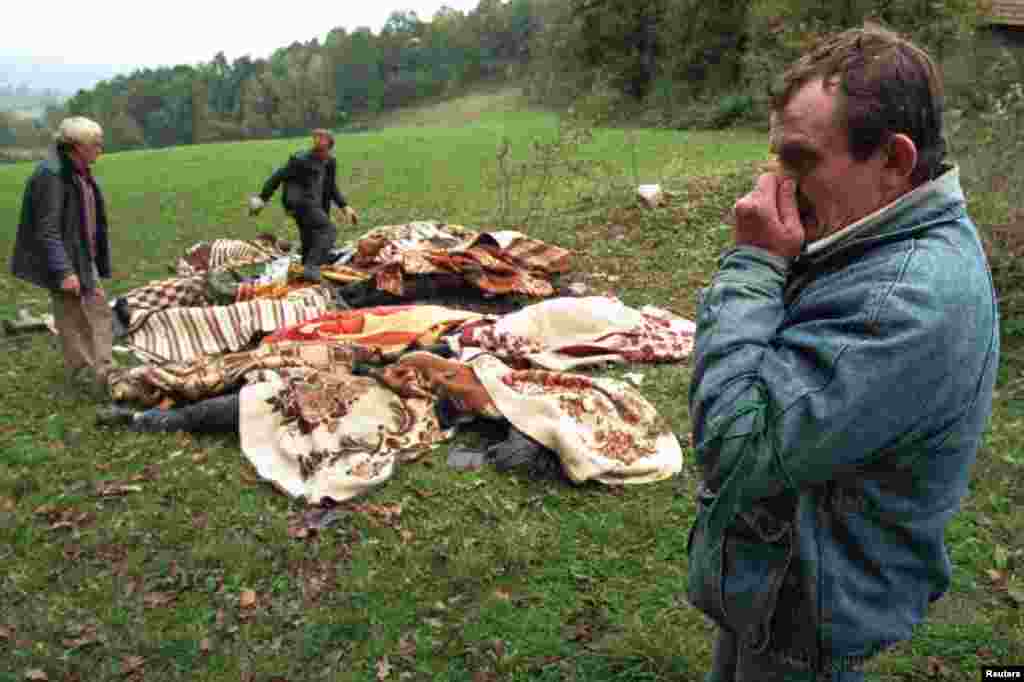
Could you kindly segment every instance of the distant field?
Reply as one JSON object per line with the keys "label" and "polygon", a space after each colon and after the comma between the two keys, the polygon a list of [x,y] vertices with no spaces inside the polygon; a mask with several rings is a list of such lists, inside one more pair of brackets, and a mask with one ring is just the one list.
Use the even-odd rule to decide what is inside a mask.
{"label": "distant field", "polygon": [[[609,373],[643,372],[642,391],[669,420],[684,445],[687,466],[676,480],[614,492],[599,485],[576,486],[487,470],[459,473],[445,466],[446,448],[404,467],[366,502],[401,505],[400,532],[354,510],[314,540],[288,537],[288,516],[303,508],[256,481],[234,438],[149,435],[99,430],[93,424],[95,405],[61,393],[59,355],[47,334],[0,339],[0,376],[7,380],[0,411],[0,682],[22,682],[31,671],[45,671],[49,680],[360,681],[700,681],[709,663],[711,626],[685,602],[686,532],[692,519],[695,478],[687,405],[689,364],[616,368]],[[600,130],[544,183],[537,169],[524,181],[512,176],[505,194],[496,188],[498,148],[506,138],[513,163],[536,157],[531,144],[556,141],[559,120],[552,114],[521,110],[515,93],[471,97],[393,115],[375,132],[338,136],[340,187],[364,219],[358,228],[344,227],[341,242],[375,226],[430,218],[480,228],[493,227],[505,200],[510,226],[575,250],[574,276],[596,293],[615,293],[631,306],[658,305],[692,317],[696,290],[708,281],[732,234],[722,220],[767,153],[763,133]],[[1021,408],[1007,387],[1022,365],[1008,345],[993,430],[981,454],[968,505],[949,530],[955,583],[914,641],[874,662],[875,680],[976,680],[982,662],[1024,662],[1024,629],[1017,578],[1024,535]],[[110,205],[116,278],[109,288],[116,294],[168,273],[168,267],[195,241],[270,232],[296,238],[277,200],[257,219],[246,217],[244,201],[287,154],[308,145],[306,138],[141,151],[104,156],[96,169]],[[0,253],[9,258],[28,163],[0,168]],[[45,294],[4,276],[0,278],[0,317],[46,310]],[[668,208],[640,211],[630,192],[635,183],[661,183],[676,194]],[[136,477],[142,490],[122,497],[96,498],[96,483]],[[53,524],[44,504],[68,511],[68,525]],[[527,223],[515,222],[541,194],[544,200]],[[259,599],[253,610],[239,607],[248,589]]]}

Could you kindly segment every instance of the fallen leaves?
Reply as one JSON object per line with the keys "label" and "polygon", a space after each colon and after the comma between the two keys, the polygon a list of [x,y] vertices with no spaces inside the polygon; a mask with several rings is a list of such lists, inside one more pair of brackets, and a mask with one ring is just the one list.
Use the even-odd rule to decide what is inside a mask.
{"label": "fallen leaves", "polygon": [[9,497],[0,497],[0,512],[13,512],[16,508],[16,501]]}
{"label": "fallen leaves", "polygon": [[129,675],[141,671],[145,664],[145,658],[137,655],[133,655],[124,657],[121,662],[121,671],[122,675]]}
{"label": "fallen leaves", "polygon": [[366,515],[370,520],[386,526],[394,527],[401,516],[402,512],[402,504],[361,504],[349,503],[348,508],[352,511]]}
{"label": "fallen leaves", "polygon": [[993,588],[996,592],[1002,593],[1014,606],[1024,606],[1024,588],[1019,581],[1012,581],[1009,572],[1004,570],[987,569],[986,574],[992,584]]}
{"label": "fallen leaves", "polygon": [[105,481],[97,485],[95,492],[97,496],[106,498],[123,496],[131,493],[144,491],[142,487],[138,485],[131,485],[116,481]]}
{"label": "fallen leaves", "polygon": [[258,601],[256,592],[251,589],[247,589],[240,592],[239,603],[239,607],[243,609],[250,609],[255,607]]}
{"label": "fallen leaves", "polygon": [[30,669],[25,672],[24,678],[32,682],[47,682],[49,678],[46,672],[40,669]]}
{"label": "fallen leaves", "polygon": [[69,637],[64,638],[61,642],[63,646],[69,649],[80,649],[95,644],[99,643],[98,630],[95,625],[86,625],[69,631]]}
{"label": "fallen leaves", "polygon": [[392,669],[387,657],[383,657],[377,661],[376,668],[376,680],[386,680],[390,674]]}
{"label": "fallen leaves", "polygon": [[143,595],[143,602],[147,608],[158,608],[166,606],[172,603],[176,600],[177,596],[175,593],[169,592],[151,592]]}
{"label": "fallen leaves", "polygon": [[96,514],[89,512],[80,511],[72,507],[58,507],[54,505],[43,505],[34,510],[35,515],[45,516],[49,525],[49,530],[71,529],[76,530],[89,525],[96,520]]}
{"label": "fallen leaves", "polygon": [[929,677],[948,677],[951,672],[950,668],[946,664],[941,658],[934,656],[927,657],[927,669]]}
{"label": "fallen leaves", "polygon": [[410,632],[400,638],[398,650],[399,656],[406,658],[412,658],[415,656],[417,649],[417,645],[415,639],[414,634]]}

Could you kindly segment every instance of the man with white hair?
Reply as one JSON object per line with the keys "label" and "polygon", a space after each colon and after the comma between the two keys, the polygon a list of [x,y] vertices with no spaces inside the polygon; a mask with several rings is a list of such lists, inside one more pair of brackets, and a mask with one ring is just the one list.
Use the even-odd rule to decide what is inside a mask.
{"label": "man with white hair", "polygon": [[53,153],[39,164],[26,183],[15,245],[10,267],[14,276],[50,291],[55,325],[59,334],[68,383],[105,387],[111,365],[112,316],[100,279],[112,276],[107,219],[103,196],[90,168],[102,152],[104,131],[96,122],[80,116],[63,119],[58,128]]}
{"label": "man with white hair", "polygon": [[283,203],[286,212],[294,218],[300,233],[302,261],[306,279],[319,281],[319,266],[328,263],[328,254],[335,244],[337,229],[330,219],[330,208],[333,201],[343,213],[344,217],[354,225],[358,223],[358,216],[338,189],[336,182],[337,163],[331,152],[334,145],[334,136],[326,129],[312,130],[313,145],[310,150],[293,154],[285,165],[271,175],[258,195],[250,197],[250,213],[254,215],[260,212],[280,185],[284,182]]}

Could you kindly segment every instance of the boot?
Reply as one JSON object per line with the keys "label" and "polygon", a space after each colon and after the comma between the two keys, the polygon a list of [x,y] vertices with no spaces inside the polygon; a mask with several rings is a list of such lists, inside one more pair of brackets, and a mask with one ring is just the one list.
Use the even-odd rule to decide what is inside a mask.
{"label": "boot", "polygon": [[181,409],[175,409],[163,410],[159,408],[154,408],[145,411],[136,413],[131,424],[129,425],[129,429],[136,432],[151,433],[181,431],[188,430],[188,426],[186,416]]}
{"label": "boot", "polygon": [[131,424],[134,420],[138,411],[114,404],[97,408],[96,419],[97,426],[125,426]]}
{"label": "boot", "polygon": [[320,266],[308,265],[308,264],[303,267],[303,279],[311,282],[318,283],[321,281]]}

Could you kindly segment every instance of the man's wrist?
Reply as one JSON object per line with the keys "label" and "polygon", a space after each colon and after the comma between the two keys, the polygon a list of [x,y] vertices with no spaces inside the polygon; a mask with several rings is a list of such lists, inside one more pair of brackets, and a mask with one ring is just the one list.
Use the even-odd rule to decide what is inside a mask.
{"label": "man's wrist", "polygon": [[719,259],[719,267],[725,266],[726,261],[738,255],[747,255],[748,259],[768,265],[783,276],[787,276],[795,258],[789,258],[757,246],[746,244],[739,244],[726,251]]}

